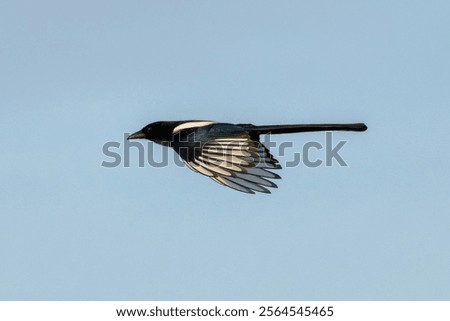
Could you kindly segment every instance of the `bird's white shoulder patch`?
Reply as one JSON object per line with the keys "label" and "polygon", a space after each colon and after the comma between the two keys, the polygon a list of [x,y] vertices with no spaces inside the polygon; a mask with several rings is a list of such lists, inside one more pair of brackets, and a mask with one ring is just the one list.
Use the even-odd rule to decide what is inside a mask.
{"label": "bird's white shoulder patch", "polygon": [[216,122],[208,121],[198,121],[196,122],[187,122],[177,126],[177,127],[174,128],[173,133],[174,134],[184,129],[200,127],[207,126],[212,124]]}

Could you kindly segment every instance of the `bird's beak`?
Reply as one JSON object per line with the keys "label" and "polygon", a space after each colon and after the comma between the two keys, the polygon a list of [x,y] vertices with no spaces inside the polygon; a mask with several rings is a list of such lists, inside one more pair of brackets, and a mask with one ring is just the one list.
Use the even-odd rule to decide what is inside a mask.
{"label": "bird's beak", "polygon": [[145,138],[145,134],[141,131],[137,131],[139,132],[136,132],[128,136],[127,140],[136,139]]}

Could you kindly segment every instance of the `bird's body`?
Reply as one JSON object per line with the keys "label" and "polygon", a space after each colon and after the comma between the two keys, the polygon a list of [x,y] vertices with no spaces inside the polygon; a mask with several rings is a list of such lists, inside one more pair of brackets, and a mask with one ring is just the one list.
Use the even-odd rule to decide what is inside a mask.
{"label": "bird's body", "polygon": [[259,140],[260,134],[279,134],[303,132],[340,130],[351,131],[364,131],[368,128],[363,123],[349,124],[284,125],[257,126],[250,124],[235,124],[198,120],[190,120],[188,121],[161,121],[152,123],[146,126],[141,130],[129,136],[128,139],[144,138],[165,146],[172,147],[180,156],[189,168],[206,176],[221,184],[239,191],[252,194],[256,192],[270,193],[268,187],[274,188],[278,187],[270,180],[281,178],[271,170],[282,168],[274,158],[269,151]]}

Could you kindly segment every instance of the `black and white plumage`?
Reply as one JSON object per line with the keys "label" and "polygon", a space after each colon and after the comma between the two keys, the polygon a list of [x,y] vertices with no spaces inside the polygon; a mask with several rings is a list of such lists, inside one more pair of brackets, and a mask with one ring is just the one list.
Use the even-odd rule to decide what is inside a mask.
{"label": "black and white plumage", "polygon": [[163,121],[151,123],[141,130],[129,136],[128,139],[144,138],[172,148],[180,155],[187,167],[210,178],[218,183],[241,192],[252,194],[256,192],[270,193],[269,188],[278,188],[272,180],[281,178],[273,170],[282,169],[277,160],[271,155],[269,151],[259,140],[260,134],[276,134],[302,132],[339,130],[358,131],[363,131],[367,129],[366,125],[361,123],[355,124],[327,124],[305,125],[280,125],[258,126],[250,124],[238,124],[220,123],[209,121]]}

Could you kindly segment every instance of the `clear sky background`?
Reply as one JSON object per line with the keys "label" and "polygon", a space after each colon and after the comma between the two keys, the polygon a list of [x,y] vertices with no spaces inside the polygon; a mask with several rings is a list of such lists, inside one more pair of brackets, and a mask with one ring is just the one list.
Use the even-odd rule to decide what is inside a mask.
{"label": "clear sky background", "polygon": [[[0,176],[0,300],[383,300],[450,299],[450,154],[448,133],[450,114],[450,5],[448,1],[202,1],[0,1],[0,129],[2,138]],[[333,139],[349,141],[340,152],[349,166],[284,168],[278,189],[271,194],[248,195],[227,189],[192,171],[170,164],[166,168],[138,167],[136,150],[132,154],[131,168],[101,168],[103,143],[123,140],[123,133],[135,131],[155,120],[203,119],[261,124],[365,121],[370,129],[364,133],[336,133]],[[325,142],[325,133],[276,136],[276,142],[292,141],[297,152],[309,141]],[[289,155],[277,157],[282,163],[289,160]],[[156,156],[162,153],[162,147],[155,147]]]}

